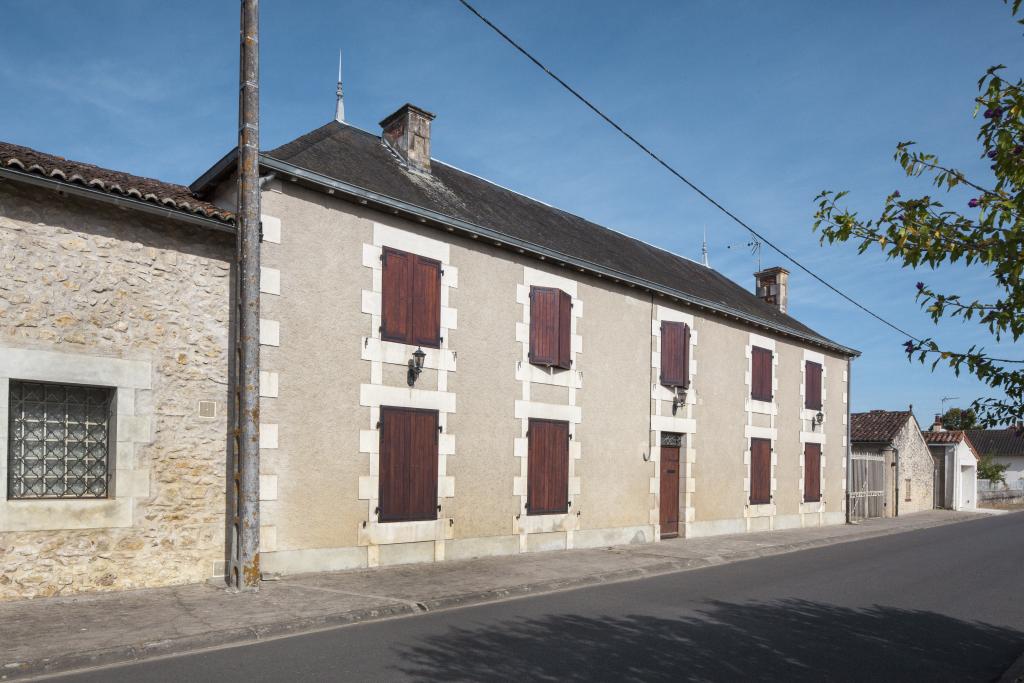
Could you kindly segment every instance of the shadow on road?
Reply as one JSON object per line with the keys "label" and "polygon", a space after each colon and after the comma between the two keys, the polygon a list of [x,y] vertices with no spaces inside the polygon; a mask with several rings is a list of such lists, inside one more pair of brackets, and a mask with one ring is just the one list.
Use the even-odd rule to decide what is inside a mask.
{"label": "shadow on road", "polygon": [[739,604],[714,601],[696,617],[667,618],[636,616],[596,619],[569,615],[507,621],[498,626],[479,629],[452,629],[415,647],[402,648],[398,670],[417,679],[468,680],[494,679],[545,680],[613,679],[694,680],[994,680],[1024,651],[1024,633],[1016,630],[960,620],[929,612],[880,607],[853,609],[800,600]]}

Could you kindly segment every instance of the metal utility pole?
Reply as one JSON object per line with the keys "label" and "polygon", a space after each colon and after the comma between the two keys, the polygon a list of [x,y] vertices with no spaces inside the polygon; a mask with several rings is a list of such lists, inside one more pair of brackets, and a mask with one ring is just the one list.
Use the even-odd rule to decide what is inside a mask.
{"label": "metal utility pole", "polygon": [[259,135],[259,59],[258,0],[241,0],[239,123],[238,153],[237,236],[238,330],[236,342],[237,366],[236,376],[235,483],[234,549],[229,577],[230,584],[238,590],[258,591],[260,578],[259,553],[259,379],[260,238]]}

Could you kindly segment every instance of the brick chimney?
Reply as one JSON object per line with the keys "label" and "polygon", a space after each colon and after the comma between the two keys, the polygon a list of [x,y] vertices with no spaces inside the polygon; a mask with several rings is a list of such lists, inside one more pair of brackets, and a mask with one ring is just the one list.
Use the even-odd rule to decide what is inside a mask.
{"label": "brick chimney", "polygon": [[786,313],[788,306],[788,279],[789,271],[781,267],[771,267],[755,273],[756,295],[767,303],[777,307],[782,313]]}
{"label": "brick chimney", "polygon": [[383,139],[408,165],[411,169],[427,173],[430,173],[430,139],[431,121],[435,118],[434,114],[407,103],[380,122]]}
{"label": "brick chimney", "polygon": [[937,432],[946,431],[943,427],[941,414],[935,414],[934,422],[931,428],[931,432]]}

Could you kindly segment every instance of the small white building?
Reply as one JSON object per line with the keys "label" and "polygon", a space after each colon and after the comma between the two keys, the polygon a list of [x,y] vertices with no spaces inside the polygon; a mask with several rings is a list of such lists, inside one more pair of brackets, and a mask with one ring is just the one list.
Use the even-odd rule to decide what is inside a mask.
{"label": "small white building", "polygon": [[994,463],[1008,465],[1003,474],[1007,490],[1024,489],[1024,430],[1018,426],[998,429],[976,430],[968,430],[968,437],[978,452],[983,457],[991,457]]}
{"label": "small white building", "polygon": [[977,466],[980,456],[965,431],[947,431],[942,429],[939,418],[931,430],[923,433],[924,438],[935,460],[935,507],[957,510],[974,510],[977,506]]}

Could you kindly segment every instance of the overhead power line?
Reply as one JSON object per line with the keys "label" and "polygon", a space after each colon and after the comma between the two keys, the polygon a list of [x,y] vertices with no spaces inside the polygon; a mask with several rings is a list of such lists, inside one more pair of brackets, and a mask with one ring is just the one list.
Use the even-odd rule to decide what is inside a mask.
{"label": "overhead power line", "polygon": [[607,123],[669,172],[764,244],[769,246],[798,268],[844,299],[880,322],[906,337],[918,342],[922,340],[879,315],[834,286],[812,271],[726,208],[640,141],[547,67],[476,9],[466,0],[458,0],[461,4],[512,46]]}

